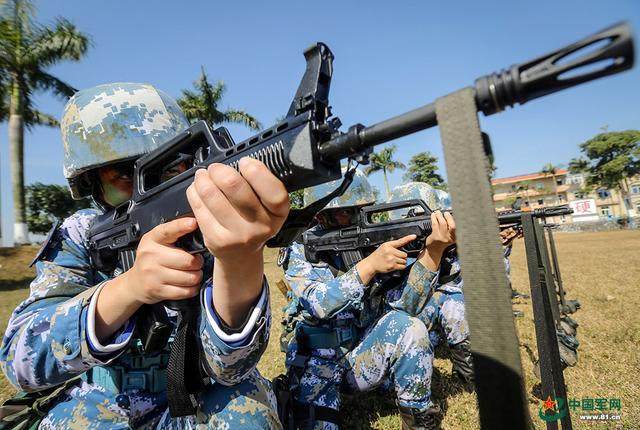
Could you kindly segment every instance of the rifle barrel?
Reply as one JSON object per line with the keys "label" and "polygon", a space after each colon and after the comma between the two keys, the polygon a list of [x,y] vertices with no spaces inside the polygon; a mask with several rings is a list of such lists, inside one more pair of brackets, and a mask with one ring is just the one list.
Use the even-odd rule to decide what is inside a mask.
{"label": "rifle barrel", "polygon": [[[535,59],[477,79],[474,86],[478,110],[488,116],[501,111],[516,104],[523,104],[531,100],[583,83],[630,69],[634,61],[634,49],[631,29],[629,23],[621,22],[575,43]],[[434,102],[368,127],[358,124],[351,127],[348,132],[337,136],[319,147],[320,155],[327,160],[339,160],[372,147],[437,125]],[[582,50],[587,51],[575,59],[565,59]],[[607,42],[600,47],[602,41]]]}

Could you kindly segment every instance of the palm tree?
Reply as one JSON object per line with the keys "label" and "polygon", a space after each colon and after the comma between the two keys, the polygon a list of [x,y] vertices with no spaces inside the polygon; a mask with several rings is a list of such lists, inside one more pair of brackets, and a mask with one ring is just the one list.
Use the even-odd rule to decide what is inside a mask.
{"label": "palm tree", "polygon": [[214,84],[210,83],[206,74],[204,67],[202,67],[200,78],[194,82],[194,90],[182,90],[182,96],[177,101],[188,119],[192,122],[199,120],[204,120],[211,126],[223,123],[238,123],[243,124],[249,128],[255,130],[260,130],[262,126],[257,119],[244,111],[235,109],[220,110],[218,105],[220,104],[226,90],[226,86],[223,81],[219,81]]}
{"label": "palm tree", "polygon": [[46,71],[50,67],[62,61],[78,61],[85,55],[90,43],[88,37],[80,32],[68,20],[58,19],[52,27],[41,26],[34,22],[35,9],[31,0],[6,0],[0,7],[0,67],[0,88],[0,120],[8,119],[8,126],[13,192],[14,216],[14,243],[19,244],[28,243],[28,232],[25,214],[24,175],[23,156],[24,130],[39,125],[54,127],[59,124],[55,118],[39,111],[33,106],[32,97],[35,92],[42,91],[50,92],[64,100],[75,92],[74,88]]}
{"label": "palm tree", "polygon": [[517,189],[517,193],[518,197],[522,192],[524,194],[525,200],[527,204],[527,207],[530,207],[530,199],[529,192],[531,189],[531,182],[529,181],[525,181],[521,182]]}
{"label": "palm tree", "polygon": [[554,192],[556,201],[558,198],[556,178],[559,168],[559,166],[557,166],[552,163],[548,163],[543,166],[541,173],[542,173],[546,175],[551,175],[553,179]]}
{"label": "palm tree", "polygon": [[376,153],[372,153],[370,157],[370,163],[363,172],[368,176],[375,172],[382,171],[387,195],[387,199],[389,198],[391,193],[386,172],[392,173],[396,168],[401,169],[405,169],[405,165],[403,163],[393,160],[393,156],[397,148],[394,144]]}

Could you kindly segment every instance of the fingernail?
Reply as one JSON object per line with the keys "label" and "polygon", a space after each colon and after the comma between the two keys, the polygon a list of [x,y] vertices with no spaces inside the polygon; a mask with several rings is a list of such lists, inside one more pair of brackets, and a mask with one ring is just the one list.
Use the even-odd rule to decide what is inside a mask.
{"label": "fingernail", "polygon": [[202,168],[200,168],[196,170],[195,175],[196,176],[201,175],[206,173],[206,169]]}

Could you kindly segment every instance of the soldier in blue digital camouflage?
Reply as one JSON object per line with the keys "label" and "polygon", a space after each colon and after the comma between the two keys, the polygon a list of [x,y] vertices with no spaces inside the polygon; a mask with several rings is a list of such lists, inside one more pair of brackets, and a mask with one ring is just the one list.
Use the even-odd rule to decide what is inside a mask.
{"label": "soldier in blue digital camouflage", "polygon": [[[270,322],[268,287],[263,274],[262,248],[266,240],[279,230],[289,210],[285,186],[257,160],[242,159],[238,171],[220,164],[198,171],[186,194],[195,216],[161,224],[142,237],[134,266],[126,272],[102,273],[92,267],[87,246],[87,233],[99,210],[90,209],[78,211],[56,228],[36,259],[37,276],[31,284],[31,295],[15,309],[7,326],[1,349],[2,369],[13,386],[28,393],[64,384],[43,415],[39,429],[109,429],[270,428],[279,428],[274,393],[254,368],[267,344]],[[64,146],[64,172],[74,197],[92,196],[100,209],[114,208],[131,197],[133,161],[185,130],[189,124],[174,100],[150,85],[117,82],[78,92],[67,104],[61,124]],[[167,348],[157,355],[143,355],[136,330],[136,312],[142,305],[189,298],[200,294],[199,338],[205,359],[201,365],[208,376],[208,385],[198,397],[197,414],[174,419],[168,413],[166,387]],[[199,227],[206,246],[216,260],[212,270],[209,261],[173,246],[175,240]],[[175,174],[189,166],[181,166]]]}
{"label": "soldier in blue digital camouflage", "polygon": [[[472,359],[469,346],[469,328],[465,313],[463,286],[463,280],[460,271],[460,264],[453,245],[445,251],[439,266],[437,282],[430,294],[426,306],[420,310],[419,317],[428,327],[432,344],[436,347],[444,339],[449,347],[453,366],[453,371],[470,390],[473,386],[473,374]],[[450,196],[447,192],[435,189],[426,183],[416,182],[410,182],[394,188],[388,201],[395,202],[416,199],[422,200],[433,210],[450,210],[451,206]],[[407,214],[395,214],[397,218]]]}
{"label": "soldier in blue digital camouflage", "polygon": [[[417,237],[412,235],[385,243],[349,269],[339,255],[321,263],[313,264],[306,260],[303,245],[296,243],[286,250],[281,260],[290,289],[290,301],[285,311],[285,326],[284,344],[293,409],[290,423],[297,428],[334,429],[338,427],[342,393],[367,391],[384,385],[394,390],[405,429],[436,429],[439,410],[431,400],[431,381],[433,353],[426,327],[415,315],[426,304],[427,295],[436,280],[436,272],[443,250],[452,243],[454,225],[452,217],[439,212],[433,215],[435,228],[426,245],[427,250],[411,266],[407,267],[407,254],[400,248]],[[358,208],[375,200],[371,187],[362,173],[357,170],[353,183],[342,196],[335,198],[317,217],[319,229],[350,225]],[[305,190],[304,199],[306,205],[327,195],[338,186],[336,181]],[[403,270],[403,276],[382,281],[379,275]]]}

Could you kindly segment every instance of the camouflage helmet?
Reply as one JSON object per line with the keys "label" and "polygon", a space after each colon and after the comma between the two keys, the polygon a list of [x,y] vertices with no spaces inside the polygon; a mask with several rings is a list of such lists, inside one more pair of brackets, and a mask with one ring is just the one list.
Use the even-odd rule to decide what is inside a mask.
{"label": "camouflage helmet", "polygon": [[430,209],[435,210],[438,206],[438,201],[437,190],[425,183],[421,182],[408,182],[393,189],[387,203],[416,199],[419,199],[424,201]]}
{"label": "camouflage helmet", "polygon": [[[365,174],[357,168],[352,182],[343,195],[332,199],[325,208],[335,208],[342,207],[359,206],[372,203],[376,200],[374,191]],[[326,196],[336,189],[342,183],[342,179],[336,180],[305,189],[303,197],[305,206],[306,206]],[[343,174],[347,171],[343,166]]]}
{"label": "camouflage helmet", "polygon": [[66,104],[61,122],[61,129],[64,148],[64,157],[63,170],[74,198],[78,199],[92,194],[93,187],[91,179],[86,173],[95,168],[119,161],[136,158],[155,149],[189,127],[189,123],[184,114],[174,99],[148,84],[132,83],[110,83],[79,91]]}
{"label": "camouflage helmet", "polygon": [[437,198],[437,203],[436,208],[442,210],[450,210],[452,206],[451,205],[451,198],[449,193],[443,190],[435,189],[436,194]]}

